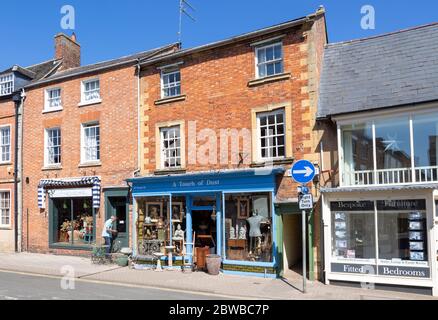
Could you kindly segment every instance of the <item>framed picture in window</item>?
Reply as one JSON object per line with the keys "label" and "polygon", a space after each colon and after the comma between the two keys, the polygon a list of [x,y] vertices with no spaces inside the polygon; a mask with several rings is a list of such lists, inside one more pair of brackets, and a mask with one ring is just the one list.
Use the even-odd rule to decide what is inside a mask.
{"label": "framed picture in window", "polygon": [[345,221],[346,220],[346,216],[345,213],[340,212],[336,212],[338,213],[335,213],[335,220],[341,221]]}
{"label": "framed picture in window", "polygon": [[238,198],[237,202],[238,214],[238,219],[246,220],[247,219],[250,217],[250,203],[249,199],[242,198]]}
{"label": "framed picture in window", "polygon": [[339,231],[343,231],[346,230],[346,222],[342,222],[342,221],[340,222],[336,221],[335,224],[335,230]]}
{"label": "framed picture in window", "polygon": [[415,261],[424,261],[424,253],[422,252],[410,252],[410,260]]}
{"label": "framed picture in window", "polygon": [[159,202],[154,203],[150,202],[152,203],[146,203],[146,210],[147,216],[151,218],[152,222],[158,222],[159,218],[162,218],[163,216],[163,204]]}
{"label": "framed picture in window", "polygon": [[[184,217],[184,203],[182,202],[172,202],[172,221],[181,223],[183,221]],[[171,212],[170,209],[170,203],[168,209],[169,213]]]}
{"label": "framed picture in window", "polygon": [[343,240],[336,240],[336,247],[342,249],[346,249],[347,247],[347,241]]}
{"label": "framed picture in window", "polygon": [[410,250],[417,251],[423,251],[424,249],[424,242],[410,242]]}
{"label": "framed picture in window", "polygon": [[423,225],[422,221],[410,221],[409,224],[409,229],[412,230],[421,230],[419,231],[423,230]]}
{"label": "framed picture in window", "polygon": [[415,211],[417,212],[411,212],[409,215],[409,219],[412,220],[416,220],[421,219],[423,218],[423,214],[421,212]]}
{"label": "framed picture in window", "polygon": [[409,234],[409,239],[415,241],[423,241],[424,239],[423,232],[411,231]]}

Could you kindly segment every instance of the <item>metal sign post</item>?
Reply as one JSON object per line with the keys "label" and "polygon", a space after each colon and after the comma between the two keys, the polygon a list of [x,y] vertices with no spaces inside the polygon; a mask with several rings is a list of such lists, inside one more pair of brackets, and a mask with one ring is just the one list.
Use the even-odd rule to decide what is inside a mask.
{"label": "metal sign post", "polygon": [[295,163],[291,170],[291,173],[293,180],[301,185],[298,189],[298,193],[300,194],[299,201],[299,209],[302,210],[302,237],[303,273],[303,294],[307,294],[307,246],[306,242],[307,226],[307,214],[306,210],[310,210],[313,209],[313,197],[309,188],[305,185],[312,181],[316,174],[316,168],[310,161],[302,160]]}
{"label": "metal sign post", "polygon": [[307,294],[307,257],[306,238],[306,214],[306,210],[302,210],[302,230],[303,230],[302,234],[302,238],[303,246],[302,244],[303,256],[303,283],[303,294]]}

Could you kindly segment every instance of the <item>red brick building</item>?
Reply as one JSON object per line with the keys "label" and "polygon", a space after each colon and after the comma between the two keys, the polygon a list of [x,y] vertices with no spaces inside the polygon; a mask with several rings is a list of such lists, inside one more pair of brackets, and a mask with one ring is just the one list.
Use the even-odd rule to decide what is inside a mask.
{"label": "red brick building", "polygon": [[[187,257],[177,257],[183,251],[175,231],[181,227],[186,233],[187,252],[192,253],[190,242],[195,244],[194,257],[199,261],[201,248],[209,247],[209,251],[219,254],[223,259],[223,270],[230,273],[242,272],[272,276],[294,267],[301,259],[301,227],[297,199],[297,189],[288,172],[294,160],[305,159],[318,163],[320,158],[317,151],[318,131],[314,131],[319,77],[324,46],[327,40],[324,10],[320,9],[315,14],[219,42],[177,52],[141,63],[141,177],[131,180],[136,207],[134,220],[136,253],[144,256],[150,244],[157,241],[161,244],[163,253],[167,253],[163,247],[170,245],[175,247],[177,252],[173,262],[186,261]],[[318,269],[319,257],[316,248],[319,240],[318,229],[310,225],[311,278]]]}
{"label": "red brick building", "polygon": [[24,109],[24,132],[23,143],[26,147],[23,153],[23,249],[30,252],[81,253],[91,249],[93,243],[100,242],[104,221],[112,215],[117,215],[120,246],[129,246],[130,240],[129,222],[130,218],[128,184],[124,181],[138,171],[138,105],[136,65],[140,61],[172,51],[177,47],[172,45],[101,63],[85,66],[80,65],[80,47],[74,35],[70,38],[62,34],[55,36],[55,56],[61,63],[57,72],[41,81],[37,81],[26,87],[26,99]]}
{"label": "red brick building", "polygon": [[25,97],[21,89],[28,84],[46,78],[57,69],[59,65],[56,59],[23,68],[17,64],[6,70],[0,72],[0,252],[21,251],[21,229],[22,204],[21,200],[22,180],[21,176],[22,172],[22,103]]}

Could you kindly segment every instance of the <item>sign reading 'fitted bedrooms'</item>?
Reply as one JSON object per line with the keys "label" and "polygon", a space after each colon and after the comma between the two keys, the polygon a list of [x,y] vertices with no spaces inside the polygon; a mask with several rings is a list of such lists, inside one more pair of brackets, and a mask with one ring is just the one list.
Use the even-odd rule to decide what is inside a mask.
{"label": "sign reading 'fitted bedrooms'", "polygon": [[[377,275],[381,276],[394,277],[421,278],[430,278],[430,268],[425,268],[406,266],[379,266],[378,269]],[[371,275],[376,274],[376,266],[372,265],[347,264],[339,263],[332,263],[331,266],[331,271],[334,273],[343,273],[354,274]]]}

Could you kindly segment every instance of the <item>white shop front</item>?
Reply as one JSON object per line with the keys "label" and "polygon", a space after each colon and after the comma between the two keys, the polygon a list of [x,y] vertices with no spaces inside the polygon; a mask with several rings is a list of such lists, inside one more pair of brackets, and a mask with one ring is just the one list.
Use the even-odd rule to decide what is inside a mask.
{"label": "white shop front", "polygon": [[[437,285],[436,223],[438,223],[437,217],[438,185],[429,185],[368,187],[358,188],[336,188],[323,190],[323,215],[324,237],[325,281],[328,285],[332,281],[351,282],[360,283],[367,288],[374,284],[405,286],[415,288],[427,288],[434,289]],[[436,287],[433,294],[438,294]]]}

